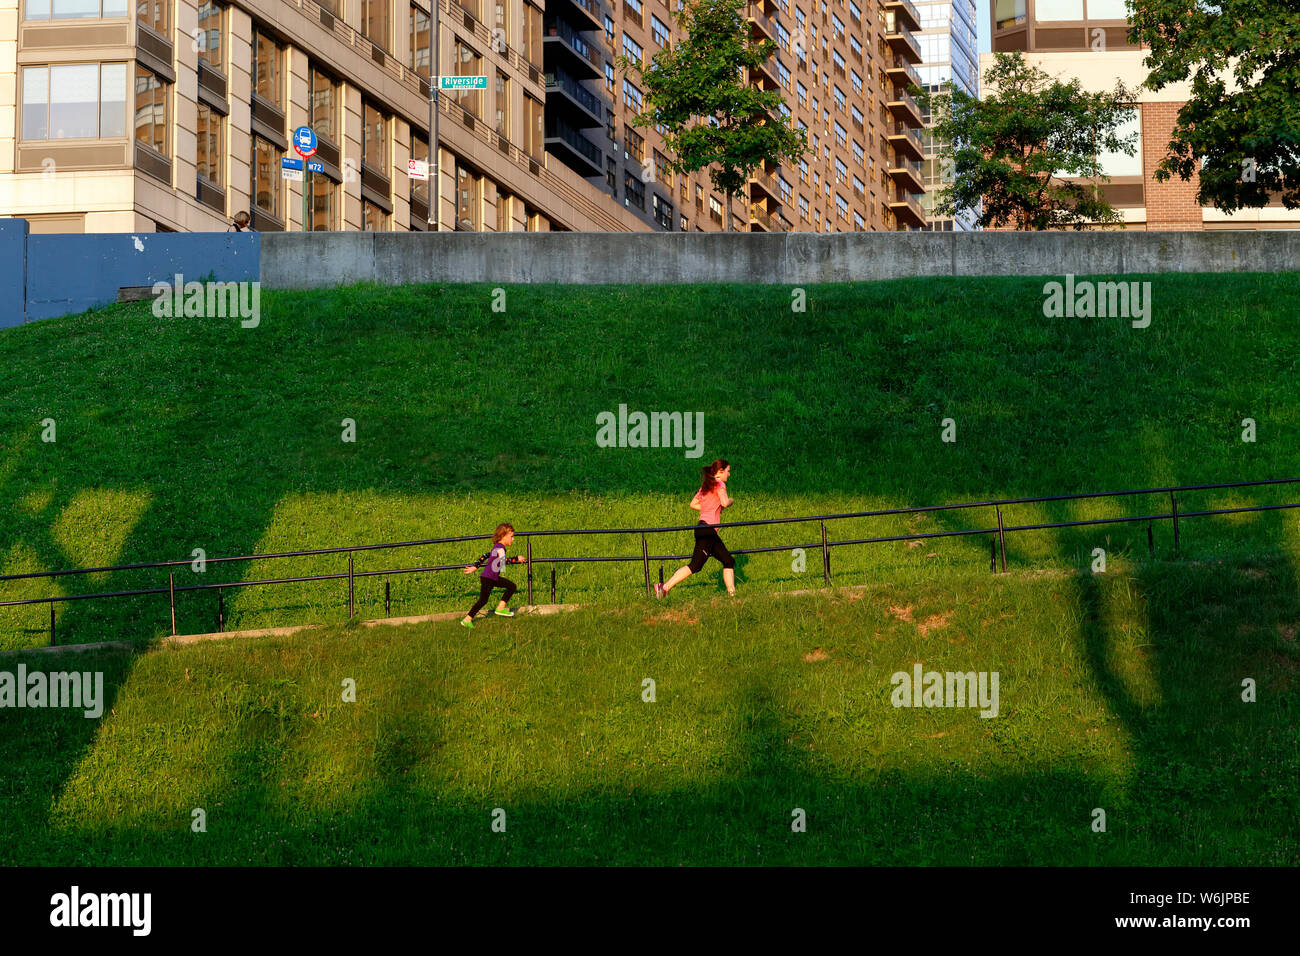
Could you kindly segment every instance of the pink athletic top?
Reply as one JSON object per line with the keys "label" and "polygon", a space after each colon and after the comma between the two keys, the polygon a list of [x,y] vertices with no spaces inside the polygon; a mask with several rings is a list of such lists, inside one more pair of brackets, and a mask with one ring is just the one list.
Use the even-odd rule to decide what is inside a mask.
{"label": "pink athletic top", "polygon": [[711,491],[699,495],[700,510],[701,520],[709,524],[719,524],[722,508],[721,501],[721,494],[725,493],[726,488],[724,483],[720,482]]}

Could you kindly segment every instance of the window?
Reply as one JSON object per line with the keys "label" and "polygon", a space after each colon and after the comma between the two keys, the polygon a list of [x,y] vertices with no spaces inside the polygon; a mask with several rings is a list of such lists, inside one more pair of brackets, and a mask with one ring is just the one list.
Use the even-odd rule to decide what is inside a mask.
{"label": "window", "polygon": [[387,119],[382,112],[371,103],[363,101],[362,162],[386,178],[389,174],[387,131]]}
{"label": "window", "polygon": [[264,100],[278,108],[283,109],[281,74],[282,50],[273,40],[254,27],[253,50],[253,82],[254,92]]}
{"label": "window", "polygon": [[611,157],[606,157],[606,181],[614,196],[617,197],[617,170],[615,160]]}
{"label": "window", "polygon": [[846,145],[847,139],[847,132],[837,121],[834,124],[835,139],[838,146],[842,147]]}
{"label": "window", "polygon": [[623,80],[623,94],[625,104],[632,108],[637,112],[642,112],[642,95],[640,90],[626,79]]}
{"label": "window", "polygon": [[196,170],[198,175],[213,185],[220,187],[224,184],[223,169],[223,117],[203,103],[198,102],[197,131]]}
{"label": "window", "polygon": [[809,169],[807,160],[801,158],[799,161],[799,177],[800,181],[806,184],[809,178]]}
{"label": "window", "polygon": [[615,36],[615,24],[612,18],[606,14],[603,18],[604,31],[608,41],[613,44]]}
{"label": "window", "polygon": [[161,36],[169,37],[169,24],[170,0],[137,0],[137,22],[148,27]]}
{"label": "window", "polygon": [[834,165],[837,182],[845,181],[848,176],[848,170],[846,165],[837,156],[834,161]]}
{"label": "window", "polygon": [[506,0],[494,0],[494,33],[499,42],[494,44],[494,52],[505,53],[505,49],[495,49],[502,44],[509,45],[509,19]]}
{"label": "window", "polygon": [[495,99],[496,125],[497,132],[507,140],[510,136],[510,124],[509,107],[510,97],[509,80],[505,73],[498,70],[496,74],[496,95]]}
{"label": "window", "polygon": [[[454,44],[454,52],[455,76],[482,76],[482,58],[476,50],[457,37]],[[482,117],[482,93],[476,90],[459,90],[454,94],[462,107],[478,117]]]}
{"label": "window", "polygon": [[854,225],[855,230],[862,231],[867,227],[864,219],[861,214],[855,211],[853,215]]}
{"label": "window", "polygon": [[860,178],[855,175],[853,178],[853,186],[856,194],[861,194],[865,192],[865,183]]}
{"label": "window", "polygon": [[641,0],[624,0],[624,11],[627,18],[633,20],[639,26],[643,25],[643,10]]}
{"label": "window", "polygon": [[796,93],[798,105],[801,107],[806,107],[807,94],[807,90],[802,82],[796,81]]}
{"label": "window", "polygon": [[805,25],[805,15],[803,9],[796,8],[795,13],[795,19],[798,30],[803,30]]}
{"label": "window", "polygon": [[832,51],[832,61],[837,73],[843,75],[846,63],[841,54],[837,51]]}
{"label": "window", "polygon": [[508,232],[513,230],[512,206],[513,202],[512,197],[505,192],[498,189],[496,207],[496,232]]}
{"label": "window", "polygon": [[853,154],[855,159],[859,165],[863,165],[865,156],[863,148],[860,143],[855,140],[852,143]]}
{"label": "window", "polygon": [[778,112],[784,120],[790,120],[791,116],[791,112],[788,106],[782,101],[778,103]]}
{"label": "window", "polygon": [[310,126],[318,136],[337,145],[340,138],[337,134],[336,121],[337,86],[332,78],[316,69],[313,64],[309,71]]}
{"label": "window", "polygon": [[120,139],[126,137],[126,63],[107,63],[103,64],[74,64],[22,68],[22,139],[27,141],[82,138]]}
{"label": "window", "polygon": [[645,206],[645,187],[638,174],[631,171],[624,170],[624,199],[625,205],[634,206],[644,212]]}
{"label": "window", "polygon": [[151,71],[137,64],[135,78],[135,137],[137,141],[150,147],[165,156],[171,156],[168,141],[168,85]]}
{"label": "window", "polygon": [[788,89],[790,85],[791,77],[789,69],[777,60],[777,72],[780,85]]}
{"label": "window", "polygon": [[[252,189],[254,205],[257,210],[265,213],[283,223],[285,218],[283,210],[281,160],[283,156],[280,150],[273,144],[257,135],[252,135]],[[315,175],[312,180],[324,179],[319,175]]]}
{"label": "window", "polygon": [[[427,135],[413,127],[411,131],[410,157],[415,160],[427,162],[429,154],[429,144]],[[429,200],[429,180],[409,179],[410,197],[421,202],[427,207]],[[431,176],[434,170],[429,170]]]}
{"label": "window", "polygon": [[653,151],[654,173],[656,180],[662,183],[671,190],[673,183],[673,173],[670,167],[666,156],[657,149]]}
{"label": "window", "polygon": [[850,80],[855,93],[861,94],[863,89],[863,82],[861,76],[856,71],[851,69],[850,72]]}
{"label": "window", "polygon": [[778,48],[784,50],[788,51],[790,47],[789,44],[789,33],[777,22],[776,27]]}
{"label": "window", "polygon": [[673,205],[656,194],[652,194],[652,201],[653,216],[657,224],[665,230],[673,230]]}
{"label": "window", "polygon": [[623,35],[623,40],[622,45],[624,53],[632,60],[638,64],[642,63],[643,57],[643,48],[637,43],[625,32]]}
{"label": "window", "polygon": [[669,46],[670,40],[670,33],[669,29],[665,24],[652,14],[651,21],[651,29],[654,42],[662,48]]}
{"label": "window", "polygon": [[798,200],[799,214],[800,218],[807,221],[809,217],[809,206],[807,198],[801,194]]}
{"label": "window", "polygon": [[846,95],[836,84],[833,88],[833,100],[838,111],[844,112],[846,107]]}
{"label": "window", "polygon": [[606,128],[608,137],[615,142],[617,141],[617,121],[615,113],[610,109],[606,107]]}
{"label": "window", "polygon": [[409,9],[409,56],[408,67],[428,80],[431,76],[431,16],[420,7],[412,6]]}
{"label": "window", "polygon": [[224,19],[225,7],[211,2],[202,2],[198,8],[198,29],[202,35],[195,40],[199,47],[198,53],[199,59],[213,69],[224,74]]}
{"label": "window", "polygon": [[612,63],[607,62],[604,64],[605,82],[606,89],[611,92],[615,92],[615,70]]}
{"label": "window", "polygon": [[387,224],[388,218],[387,214],[382,208],[367,200],[362,201],[362,231],[387,231]]}
{"label": "window", "polygon": [[101,0],[80,0],[27,0],[24,10],[24,19],[30,20],[105,18],[118,18],[127,16],[126,0]]}
{"label": "window", "polygon": [[995,0],[993,16],[996,28],[1000,29],[1025,23],[1026,17],[1026,0]]}
{"label": "window", "polygon": [[849,45],[852,52],[861,60],[862,55],[862,45],[854,35],[849,35]]}
{"label": "window", "polygon": [[542,11],[526,2],[523,4],[524,22],[524,33],[525,57],[531,63],[539,67],[543,64],[542,38],[543,34]]}
{"label": "window", "polygon": [[846,199],[837,193],[835,195],[835,203],[838,216],[842,219],[847,219],[848,211],[848,205]]}
{"label": "window", "polygon": [[863,127],[864,121],[864,115],[855,105],[850,108],[852,120],[856,126],[860,129]]}
{"label": "window", "polygon": [[845,32],[843,22],[835,14],[831,14],[831,24],[834,37],[842,36]]}
{"label": "window", "polygon": [[310,230],[315,231],[326,231],[336,228],[339,187],[333,180],[322,174],[312,174],[309,189],[309,200]]}
{"label": "window", "polygon": [[644,139],[631,126],[625,126],[625,156],[640,163],[644,158]]}
{"label": "window", "polygon": [[791,195],[792,189],[791,185],[778,173],[777,182],[783,203],[788,203]]}
{"label": "window", "polygon": [[480,176],[457,159],[456,166],[456,189],[457,219],[456,226],[457,230],[476,231],[481,229],[482,180]]}
{"label": "window", "polygon": [[1136,151],[1131,157],[1122,151],[1108,152],[1099,152],[1097,158],[1104,175],[1111,176],[1143,176],[1143,167],[1141,141],[1141,120],[1138,108],[1128,109],[1126,119],[1115,131],[1115,135],[1123,139],[1130,138],[1135,133],[1139,134],[1134,142],[1137,147]]}
{"label": "window", "polygon": [[383,50],[388,51],[390,42],[389,33],[389,0],[361,0],[361,13],[360,32]]}
{"label": "window", "polygon": [[722,206],[718,199],[714,196],[709,196],[709,207],[710,217],[717,223],[722,223],[723,219],[722,212]]}
{"label": "window", "polygon": [[544,140],[545,126],[543,105],[531,96],[524,94],[524,114],[525,126],[524,131],[525,149],[532,157],[541,159],[544,152]]}
{"label": "window", "polygon": [[1038,21],[1076,21],[1084,19],[1083,8],[1083,0],[1036,0],[1035,7],[1035,16]]}
{"label": "window", "polygon": [[1088,0],[1087,9],[1088,18],[1094,20],[1126,20],[1128,16],[1125,0]]}
{"label": "window", "polygon": [[850,17],[856,22],[860,23],[861,19],[861,12],[858,6],[851,0],[848,4],[848,9]]}

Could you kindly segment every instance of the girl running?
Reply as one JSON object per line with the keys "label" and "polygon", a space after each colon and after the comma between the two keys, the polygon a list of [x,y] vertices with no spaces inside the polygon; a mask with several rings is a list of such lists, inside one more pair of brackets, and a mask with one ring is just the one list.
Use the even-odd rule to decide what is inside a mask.
{"label": "girl running", "polygon": [[497,525],[493,536],[491,550],[479,557],[475,563],[464,568],[462,573],[471,574],[481,566],[481,586],[479,599],[461,621],[463,627],[474,628],[473,618],[486,604],[493,589],[499,587],[504,589],[503,596],[494,612],[497,616],[511,617],[516,613],[508,609],[508,602],[518,587],[511,581],[501,576],[500,572],[506,563],[524,564],[524,557],[506,558],[505,550],[513,543],[514,529],[508,522]]}
{"label": "girl running", "polygon": [[700,488],[690,503],[691,508],[700,512],[701,518],[695,530],[695,548],[689,563],[676,571],[666,584],[655,583],[655,595],[662,598],[674,587],[692,574],[700,571],[710,556],[715,557],[723,566],[723,579],[729,595],[735,596],[734,560],[717,533],[716,526],[720,521],[721,511],[733,504],[733,499],[727,494],[726,483],[730,476],[730,464],[725,460],[719,459],[702,468],[702,480]]}

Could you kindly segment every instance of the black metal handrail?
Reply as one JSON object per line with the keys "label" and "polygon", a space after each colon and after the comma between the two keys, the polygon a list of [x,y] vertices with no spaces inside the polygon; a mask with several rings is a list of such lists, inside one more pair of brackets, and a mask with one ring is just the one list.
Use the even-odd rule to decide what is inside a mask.
{"label": "black metal handrail", "polygon": [[[990,534],[991,571],[997,568],[997,548],[1001,550],[1001,569],[1006,570],[1006,537],[1009,533],[1148,521],[1148,547],[1154,556],[1153,521],[1172,520],[1175,550],[1180,547],[1180,521],[1191,518],[1300,508],[1300,502],[1187,511],[1179,511],[1177,495],[1190,492],[1295,484],[1300,477],[1112,491],[1011,498],[842,513],[722,522],[714,527],[721,529],[818,522],[821,529],[820,541],[731,549],[733,554],[749,555],[801,549],[821,549],[826,584],[830,583],[830,550],[837,547]],[[51,641],[54,645],[54,604],[74,601],[171,594],[172,626],[175,634],[175,593],[217,590],[219,598],[218,630],[224,626],[224,589],[348,579],[349,617],[354,609],[354,579],[360,578],[460,570],[464,563],[356,571],[352,560],[355,553],[491,540],[491,533],[350,546],[204,558],[210,564],[347,554],[349,567],[345,572],[177,586],[171,574],[166,587],[159,587],[0,601],[0,608],[45,604],[51,605]],[[645,535],[694,531],[699,524],[654,527],[518,530],[515,536],[525,541],[529,605],[533,604],[533,565],[551,565],[551,593],[553,602],[556,591],[555,565],[608,562],[642,562],[647,592],[650,588],[649,562],[685,559],[689,554],[649,554]],[[975,508],[994,508],[998,524],[985,527],[834,540],[827,537],[826,522],[967,510]],[[1170,511],[1100,518],[1011,525],[1004,523],[1002,509],[1018,505],[1169,494]],[[613,534],[642,536],[642,553],[631,555],[565,556],[540,557],[532,554],[532,539],[559,536],[581,537]],[[0,575],[1,582],[192,565],[194,557],[175,560]],[[386,609],[391,595],[386,583]]]}

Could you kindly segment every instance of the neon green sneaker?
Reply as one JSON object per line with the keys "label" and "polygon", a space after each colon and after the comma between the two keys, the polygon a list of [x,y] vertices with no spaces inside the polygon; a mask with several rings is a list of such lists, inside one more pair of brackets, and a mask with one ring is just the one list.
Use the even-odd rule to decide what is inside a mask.
{"label": "neon green sneaker", "polygon": [[515,616],[515,612],[507,608],[506,610],[494,610],[494,614],[498,616],[507,617],[511,617]]}
{"label": "neon green sneaker", "polygon": [[475,626],[472,621],[464,618],[462,618],[460,622],[461,626],[471,629]]}

